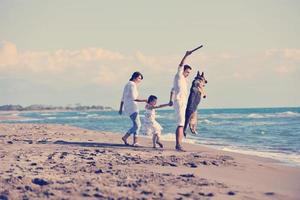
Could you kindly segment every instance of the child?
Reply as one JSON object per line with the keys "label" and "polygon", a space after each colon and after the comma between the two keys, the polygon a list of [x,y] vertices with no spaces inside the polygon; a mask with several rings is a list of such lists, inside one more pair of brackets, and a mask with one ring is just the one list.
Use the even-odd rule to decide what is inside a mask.
{"label": "child", "polygon": [[153,136],[152,138],[153,142],[153,148],[156,148],[156,144],[158,144],[160,148],[163,148],[163,144],[160,141],[160,137],[162,128],[158,122],[154,119],[156,118],[155,109],[164,107],[169,106],[170,106],[169,102],[168,104],[163,104],[156,106],[157,101],[157,97],[153,95],[150,95],[148,99],[147,103],[145,107],[145,115],[144,124],[144,129],[147,135],[149,135],[151,132]]}

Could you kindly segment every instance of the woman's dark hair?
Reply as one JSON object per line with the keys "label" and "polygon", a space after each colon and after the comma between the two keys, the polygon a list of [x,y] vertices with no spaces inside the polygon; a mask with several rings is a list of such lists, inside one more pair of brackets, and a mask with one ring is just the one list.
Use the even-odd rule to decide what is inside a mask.
{"label": "woman's dark hair", "polygon": [[143,75],[139,72],[134,72],[131,77],[130,80],[131,81],[132,81],[140,76],[141,76],[141,79],[143,79]]}
{"label": "woman's dark hair", "polygon": [[157,100],[157,97],[154,95],[150,95],[148,98],[147,103],[149,103],[153,101],[153,100]]}
{"label": "woman's dark hair", "polygon": [[187,65],[184,65],[184,71],[187,69],[193,70],[192,69],[189,65],[185,64]]}

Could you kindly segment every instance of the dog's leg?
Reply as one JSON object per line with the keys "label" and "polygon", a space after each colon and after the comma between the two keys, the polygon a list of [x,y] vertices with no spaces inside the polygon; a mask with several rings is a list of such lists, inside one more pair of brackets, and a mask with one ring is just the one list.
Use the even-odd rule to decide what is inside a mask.
{"label": "dog's leg", "polygon": [[186,132],[187,126],[188,126],[190,122],[191,114],[192,114],[190,110],[189,112],[189,109],[186,109],[185,116],[185,122],[183,131],[184,133],[185,138],[186,136]]}
{"label": "dog's leg", "polygon": [[189,125],[190,129],[193,134],[197,134],[196,127],[197,129],[197,111],[196,111],[192,113],[190,118]]}

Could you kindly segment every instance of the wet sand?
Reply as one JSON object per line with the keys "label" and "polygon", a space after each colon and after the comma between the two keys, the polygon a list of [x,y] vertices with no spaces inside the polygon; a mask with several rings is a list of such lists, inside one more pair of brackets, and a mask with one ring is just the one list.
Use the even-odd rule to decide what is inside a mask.
{"label": "wet sand", "polygon": [[27,124],[0,124],[0,199],[276,199],[295,200],[300,198],[300,168],[285,166],[273,160],[252,156],[229,152],[220,151],[197,145],[185,144],[187,152],[175,152],[174,147],[174,142],[163,141],[165,149],[152,149],[151,140],[144,138],[139,139],[142,147],[132,147],[123,145],[120,138],[121,134],[92,131],[63,125]]}

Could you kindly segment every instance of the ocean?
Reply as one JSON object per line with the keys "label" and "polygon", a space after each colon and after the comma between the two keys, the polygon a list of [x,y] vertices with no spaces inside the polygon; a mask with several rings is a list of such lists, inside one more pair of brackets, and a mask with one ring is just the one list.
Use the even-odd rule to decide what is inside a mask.
{"label": "ocean", "polygon": [[[185,141],[189,143],[200,144],[223,150],[255,155],[280,160],[283,164],[300,166],[300,108],[243,108],[239,109],[198,109],[198,135],[193,135],[189,133]],[[26,119],[8,121],[0,121],[11,123],[43,123],[66,124],[92,130],[106,131],[123,134],[130,128],[131,122],[128,117],[119,115],[116,111],[87,111],[58,112],[53,111],[49,112],[26,112],[18,114]],[[162,140],[175,140],[175,121],[174,110],[161,110],[157,109],[157,121],[163,126]],[[144,111],[140,111],[142,121]]]}

